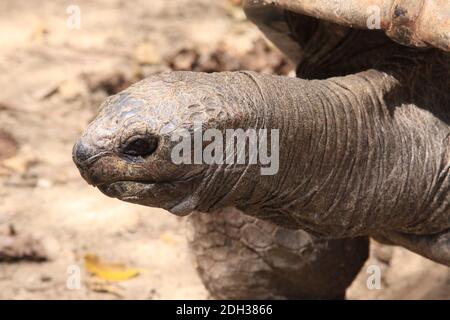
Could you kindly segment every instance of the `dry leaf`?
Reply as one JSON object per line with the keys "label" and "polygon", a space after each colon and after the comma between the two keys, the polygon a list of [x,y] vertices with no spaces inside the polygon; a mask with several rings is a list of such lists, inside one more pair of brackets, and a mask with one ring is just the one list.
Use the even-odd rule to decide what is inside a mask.
{"label": "dry leaf", "polygon": [[101,279],[111,281],[122,281],[130,279],[135,277],[139,274],[139,270],[133,268],[129,268],[121,264],[114,264],[102,262],[97,255],[93,254],[86,254],[84,257],[84,262],[86,270],[90,273]]}
{"label": "dry leaf", "polygon": [[28,170],[33,161],[30,159],[26,157],[20,156],[14,156],[16,157],[9,158],[2,161],[2,163],[3,167],[7,169],[16,173],[23,174]]}
{"label": "dry leaf", "polygon": [[7,132],[0,130],[0,160],[10,158],[14,156],[17,152],[19,148],[18,142],[16,141],[12,135]]}
{"label": "dry leaf", "polygon": [[87,281],[86,284],[87,288],[95,292],[102,293],[106,293],[111,294],[117,297],[118,298],[123,298],[123,296],[119,290],[116,286],[110,283],[98,281],[99,280],[94,280],[96,281]]}

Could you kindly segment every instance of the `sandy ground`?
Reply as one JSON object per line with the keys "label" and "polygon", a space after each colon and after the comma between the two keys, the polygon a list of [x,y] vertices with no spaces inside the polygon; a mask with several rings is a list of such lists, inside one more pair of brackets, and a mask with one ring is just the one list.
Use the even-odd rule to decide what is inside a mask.
{"label": "sandy ground", "polygon": [[[244,19],[241,11],[224,0],[146,0],[124,1],[119,0],[71,1],[81,9],[81,28],[72,30],[67,27],[69,1],[46,1],[2,0],[0,4],[0,252],[6,242],[18,246],[17,261],[0,262],[0,299],[117,299],[201,299],[209,297],[195,271],[195,263],[189,253],[185,239],[186,221],[161,210],[130,205],[104,196],[81,179],[71,159],[71,148],[76,138],[95,115],[99,103],[110,93],[150,73],[167,69],[169,57],[182,49],[204,53],[214,50],[219,44],[232,55],[250,50],[254,39],[260,36],[258,30]],[[431,262],[403,249],[374,245],[368,266],[376,263],[382,270],[381,290],[369,290],[366,285],[368,275],[366,266],[347,293],[351,299],[450,299],[450,269]],[[105,261],[121,263],[140,270],[139,275],[127,281],[107,283],[87,274],[82,258],[88,253],[95,254]],[[76,289],[67,282],[79,267],[81,287]],[[21,242],[37,245],[35,249],[21,247]],[[43,262],[29,261],[41,256],[47,260]]]}

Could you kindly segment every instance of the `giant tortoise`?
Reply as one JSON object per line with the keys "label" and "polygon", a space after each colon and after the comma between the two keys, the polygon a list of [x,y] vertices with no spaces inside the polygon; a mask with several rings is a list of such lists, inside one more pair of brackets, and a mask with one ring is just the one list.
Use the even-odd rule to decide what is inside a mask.
{"label": "giant tortoise", "polygon": [[[450,0],[246,0],[243,5],[247,15],[297,66],[297,78],[260,74],[248,71],[214,73],[170,72],[152,76],[107,99],[97,117],[87,128],[74,147],[73,158],[85,180],[109,196],[137,204],[163,208],[177,215],[192,214],[194,232],[191,242],[199,261],[200,274],[213,295],[224,298],[340,298],[367,256],[367,236],[388,244],[399,245],[437,262],[450,266],[450,26]],[[195,159],[197,150],[206,151],[209,141],[220,138],[232,129],[243,132],[257,132],[258,144],[278,155],[276,171],[264,174],[267,164],[244,147],[244,162],[224,161],[214,158],[218,151],[237,150],[228,140],[210,154],[216,161],[206,163]],[[173,152],[183,138],[195,142],[182,152],[184,161],[174,161]],[[209,138],[196,143],[196,137]]]}

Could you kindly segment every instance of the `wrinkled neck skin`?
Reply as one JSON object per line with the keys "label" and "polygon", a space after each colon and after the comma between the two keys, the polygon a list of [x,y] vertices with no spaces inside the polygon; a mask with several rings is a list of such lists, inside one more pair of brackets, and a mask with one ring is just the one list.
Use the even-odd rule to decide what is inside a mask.
{"label": "wrinkled neck skin", "polygon": [[258,166],[252,165],[232,168],[218,167],[210,170],[209,176],[198,189],[198,196],[201,200],[197,210],[208,212],[227,206],[235,206],[250,215],[269,220],[285,227],[303,229],[311,233],[331,238],[365,235],[388,229],[404,232],[422,234],[438,232],[450,228],[449,132],[449,84],[448,71],[441,72],[442,77],[436,79],[436,70],[427,73],[417,68],[417,72],[389,72],[370,70],[351,75],[323,80],[306,80],[244,72],[226,74],[223,94],[232,100],[227,107],[234,120],[227,125],[238,128],[258,128],[279,129],[279,172],[274,175],[261,175]]}

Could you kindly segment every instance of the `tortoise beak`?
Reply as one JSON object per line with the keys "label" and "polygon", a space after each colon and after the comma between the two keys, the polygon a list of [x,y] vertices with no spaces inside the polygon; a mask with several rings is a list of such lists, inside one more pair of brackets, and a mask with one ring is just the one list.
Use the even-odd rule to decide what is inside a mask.
{"label": "tortoise beak", "polygon": [[87,160],[91,158],[92,158],[93,154],[92,149],[89,148],[84,144],[79,141],[74,145],[72,153],[72,158],[77,167],[81,169],[86,167],[88,162]]}
{"label": "tortoise beak", "polygon": [[84,169],[96,160],[101,154],[101,152],[99,152],[93,147],[82,139],[78,139],[80,140],[74,145],[72,153],[72,159],[79,169]]}
{"label": "tortoise beak", "polygon": [[81,175],[89,184],[94,184],[95,186],[95,181],[93,181],[89,170],[94,162],[103,157],[110,154],[111,152],[100,150],[91,145],[86,141],[82,138],[80,138],[73,148],[72,155],[73,162],[75,163]]}

